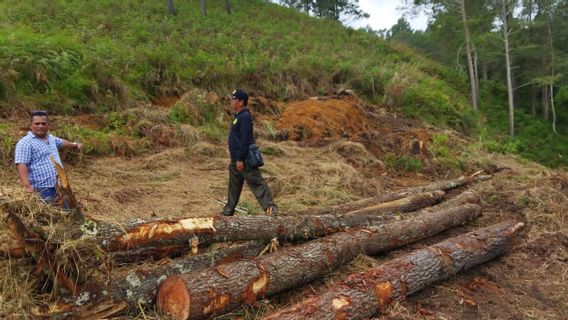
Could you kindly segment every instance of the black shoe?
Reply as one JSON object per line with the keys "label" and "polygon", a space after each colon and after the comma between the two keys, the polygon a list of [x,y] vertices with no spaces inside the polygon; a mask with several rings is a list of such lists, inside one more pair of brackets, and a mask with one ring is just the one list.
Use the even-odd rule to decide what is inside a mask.
{"label": "black shoe", "polygon": [[233,216],[234,215],[234,211],[233,213],[222,212],[222,215],[225,216]]}

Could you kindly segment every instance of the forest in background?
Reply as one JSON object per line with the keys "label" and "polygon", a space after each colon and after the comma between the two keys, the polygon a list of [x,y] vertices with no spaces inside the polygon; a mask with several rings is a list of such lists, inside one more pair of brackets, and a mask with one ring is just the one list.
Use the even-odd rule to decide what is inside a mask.
{"label": "forest in background", "polygon": [[487,135],[509,135],[501,146],[494,146],[496,150],[503,148],[509,151],[518,152],[534,160],[549,164],[565,157],[568,129],[568,19],[568,2],[560,0],[471,0],[414,0],[405,2],[409,13],[415,10],[427,10],[430,14],[430,21],[425,31],[413,30],[405,18],[400,18],[397,24],[387,30],[370,31],[393,43],[402,43],[461,74],[470,84],[470,94],[473,109],[478,108],[485,115]]}

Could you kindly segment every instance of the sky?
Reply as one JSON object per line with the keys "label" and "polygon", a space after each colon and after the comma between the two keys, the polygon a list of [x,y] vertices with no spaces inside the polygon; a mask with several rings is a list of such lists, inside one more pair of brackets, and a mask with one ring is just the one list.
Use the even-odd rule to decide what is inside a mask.
{"label": "sky", "polygon": [[[373,30],[390,29],[404,13],[400,8],[404,6],[404,0],[359,0],[359,5],[362,10],[370,14],[370,18],[351,22],[346,24],[354,28],[364,27],[370,25]],[[407,18],[413,30],[425,30],[427,23],[427,17],[422,13],[415,17],[408,16]]]}

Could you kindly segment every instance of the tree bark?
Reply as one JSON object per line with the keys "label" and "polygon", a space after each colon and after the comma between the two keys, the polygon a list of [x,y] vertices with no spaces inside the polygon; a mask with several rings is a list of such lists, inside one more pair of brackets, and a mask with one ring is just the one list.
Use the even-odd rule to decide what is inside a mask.
{"label": "tree bark", "polygon": [[169,0],[167,1],[168,5],[168,12],[172,15],[177,15],[177,12],[175,8],[173,0]]}
{"label": "tree bark", "polygon": [[466,11],[465,4],[465,0],[460,0],[460,11],[463,25],[464,29],[464,34],[466,45],[466,53],[470,82],[471,91],[472,107],[474,111],[478,111],[478,98],[477,77],[474,69],[472,53],[472,47],[471,38],[467,21]]}
{"label": "tree bark", "polygon": [[511,60],[510,53],[509,36],[509,32],[510,34],[508,23],[510,12],[508,6],[508,0],[501,0],[502,4],[503,40],[505,48],[506,73],[507,87],[508,97],[509,129],[509,133],[510,137],[513,137],[515,132],[514,117],[514,107],[513,88],[512,81]]}
{"label": "tree bark", "polygon": [[345,213],[351,211],[357,210],[384,202],[389,202],[405,198],[417,193],[432,192],[438,190],[446,191],[464,186],[471,183],[488,180],[491,179],[491,176],[483,175],[477,175],[479,176],[465,177],[464,176],[454,179],[437,182],[423,186],[415,187],[410,188],[404,191],[398,192],[362,199],[355,201],[334,206],[330,206],[315,208],[310,208],[288,213],[288,215],[304,215],[308,214],[313,215],[334,214]]}
{"label": "tree bark", "polygon": [[206,14],[206,2],[205,0],[201,0],[201,4],[202,14],[204,16],[206,16],[207,12]]}
{"label": "tree bark", "polygon": [[530,88],[531,92],[531,113],[534,117],[535,116],[537,115],[536,108],[536,100],[537,96],[536,92],[536,88],[534,84],[532,84]]}
{"label": "tree bark", "polygon": [[[75,300],[75,305],[79,306],[71,309],[71,315],[75,317],[96,316],[92,310],[96,310],[98,305],[103,305],[107,307],[114,306],[114,315],[128,311],[150,306],[155,300],[156,293],[159,285],[169,275],[184,273],[208,267],[216,268],[226,263],[247,257],[256,256],[262,251],[264,244],[260,242],[249,241],[241,244],[235,244],[230,247],[198,255],[172,260],[164,264],[145,265],[138,268],[114,272],[109,279],[103,282],[99,281],[93,281],[84,288]],[[105,317],[112,314],[105,313]],[[119,310],[118,306],[123,306]]]}
{"label": "tree bark", "polygon": [[197,319],[206,318],[225,313],[243,304],[253,304],[257,298],[278,293],[321,277],[339,266],[349,262],[361,253],[374,254],[401,246],[417,240],[431,236],[446,229],[465,223],[480,214],[481,207],[474,204],[467,204],[462,206],[429,213],[398,222],[384,225],[370,229],[359,229],[347,232],[341,232],[272,254],[254,259],[242,260],[220,266],[216,270],[208,269],[168,277],[161,285],[158,291],[157,306],[159,310],[176,319]]}
{"label": "tree bark", "polygon": [[231,13],[231,7],[230,0],[225,0],[225,8],[226,12],[230,15]]}
{"label": "tree bark", "polygon": [[204,218],[194,218],[138,223],[128,226],[99,228],[104,232],[95,241],[107,252],[123,251],[148,246],[164,246],[186,244],[192,240],[200,245],[216,242],[247,240],[267,240],[276,237],[287,240],[306,239],[323,236],[352,227],[364,227],[395,219],[384,215],[400,212],[409,212],[435,204],[442,199],[444,192],[440,191],[435,191],[428,193],[417,194],[411,197],[388,203],[384,203],[370,208],[343,215],[299,216],[254,216],[234,217],[219,216]]}
{"label": "tree bark", "polygon": [[541,89],[541,93],[542,109],[543,114],[542,115],[543,119],[548,120],[549,118],[549,104],[550,100],[549,95],[549,87],[545,85],[543,85]]}
{"label": "tree bark", "polygon": [[133,263],[143,261],[156,261],[165,258],[173,258],[181,256],[188,253],[192,248],[186,244],[175,244],[173,245],[149,246],[121,251],[111,252],[108,253],[108,258],[116,264],[114,265],[120,265]]}
{"label": "tree bark", "polygon": [[483,263],[505,253],[512,244],[512,240],[523,224],[512,221],[507,221],[438,243],[425,249],[418,250],[365,272],[352,275],[319,296],[308,299],[265,318],[265,320],[336,319],[367,319],[378,312],[383,312],[392,303],[403,300],[406,296],[416,292],[431,284]]}
{"label": "tree bark", "polygon": [[549,88],[550,86],[550,105],[552,112],[552,123],[553,133],[557,134],[556,124],[557,120],[556,109],[554,103],[554,91],[555,73],[554,62],[555,64],[554,57],[554,47],[552,37],[553,39],[551,28],[551,22],[549,18],[547,21],[547,33],[549,41],[550,51],[550,60],[551,78]]}

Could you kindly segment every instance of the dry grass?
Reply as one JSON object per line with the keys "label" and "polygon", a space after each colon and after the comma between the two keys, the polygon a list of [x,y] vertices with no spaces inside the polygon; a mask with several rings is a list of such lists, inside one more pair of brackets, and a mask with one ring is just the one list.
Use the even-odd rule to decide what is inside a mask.
{"label": "dry grass", "polygon": [[[474,223],[481,226],[509,218],[523,220],[527,226],[522,244],[527,252],[514,252],[502,259],[423,291],[403,302],[393,305],[382,319],[463,318],[500,319],[503,314],[495,313],[494,309],[516,306],[516,317],[529,319],[541,317],[561,319],[567,314],[553,302],[548,311],[539,310],[538,298],[528,300],[526,283],[541,283],[544,294],[568,301],[568,288],[564,285],[568,279],[568,251],[564,239],[568,234],[568,177],[565,172],[555,171],[511,157],[485,154],[475,149],[467,168],[505,168],[492,180],[472,187],[482,196],[485,214]],[[226,197],[228,153],[224,144],[204,141],[200,130],[188,125],[177,127],[176,138],[180,147],[165,149],[157,153],[125,159],[113,157],[90,158],[75,167],[68,166],[71,181],[85,212],[102,222],[117,223],[138,218],[181,216],[211,216],[219,213],[223,205],[214,201]],[[357,142],[341,141],[322,147],[309,147],[297,142],[276,142],[259,139],[259,145],[279,151],[273,154],[266,154],[266,165],[261,169],[282,211],[302,209],[312,206],[331,205],[387,192],[395,184],[418,185],[427,180],[437,180],[438,176],[425,177],[384,175],[382,163]],[[8,184],[0,190],[0,208],[16,213],[28,223],[41,226],[38,230],[50,239],[60,242],[61,248],[57,253],[69,270],[92,267],[93,261],[86,258],[98,252],[84,239],[77,239],[62,231],[67,222],[58,210],[30,199],[19,189],[13,168],[2,168],[0,176]],[[50,298],[35,291],[35,279],[30,273],[30,260],[0,260],[0,317],[29,318],[32,307],[48,302]],[[355,261],[322,280],[259,303],[257,308],[246,307],[222,318],[257,319],[263,314],[318,293],[350,273],[368,270],[393,256],[388,255],[375,258],[361,255]],[[462,282],[472,275],[490,278],[507,290],[508,299],[491,304],[479,302],[475,308],[461,302]],[[137,319],[167,319],[145,309],[137,315]],[[245,189],[240,202],[258,206],[252,194]],[[0,223],[0,242],[7,236],[6,226]]]}
{"label": "dry grass", "polygon": [[32,262],[26,259],[9,259],[5,260],[0,260],[0,316],[3,319],[21,319],[30,318],[30,310],[34,307],[40,304],[46,298],[33,293],[36,282],[31,272],[33,268]]}

